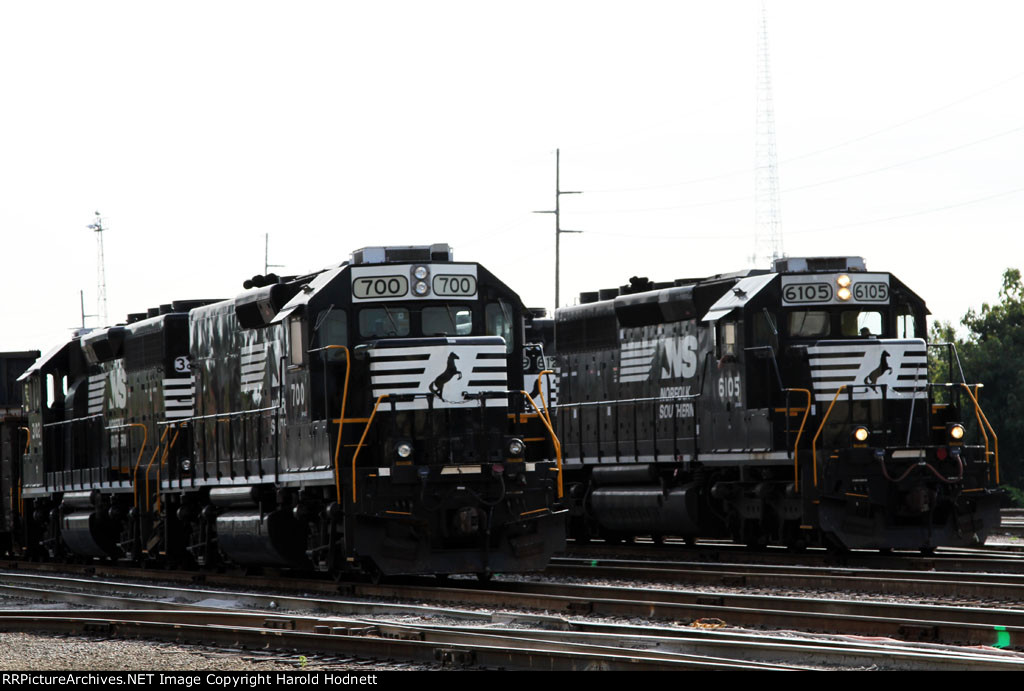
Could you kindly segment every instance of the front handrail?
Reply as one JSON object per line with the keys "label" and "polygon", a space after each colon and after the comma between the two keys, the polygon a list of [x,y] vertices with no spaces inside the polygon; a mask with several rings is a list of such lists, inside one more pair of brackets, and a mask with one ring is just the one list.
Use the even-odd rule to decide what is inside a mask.
{"label": "front handrail", "polygon": [[[975,412],[979,419],[979,427],[985,440],[986,454],[986,463],[988,460],[988,436],[984,431],[986,426],[993,437],[994,451],[995,480],[997,485],[1000,481],[999,464],[998,438],[992,426],[982,410],[975,394],[967,384],[961,384],[967,392],[975,406]],[[980,422],[984,420],[984,427]]]}
{"label": "front handrail", "polygon": [[[378,396],[376,400],[372,411],[367,421],[362,435],[353,454],[351,465],[352,497],[353,504],[358,503],[357,484],[357,460],[381,403],[394,395],[385,393]],[[556,463],[558,470],[557,486],[559,499],[563,497],[563,475],[561,451],[561,445],[547,417],[540,410],[526,391],[521,390],[513,393],[521,393],[534,409],[550,434],[556,453]],[[427,396],[431,394],[409,394],[414,398],[422,396]],[[501,395],[507,395],[514,392],[509,391]],[[480,399],[482,404],[485,399]]]}
{"label": "front handrail", "polygon": [[[554,374],[553,370],[545,369],[538,373],[537,378],[537,389],[544,409],[543,413],[547,419],[548,427],[552,426],[549,407],[546,400],[545,400],[543,388],[541,385],[541,378],[545,375],[552,375]],[[539,409],[537,413],[541,413]]]}
{"label": "front handrail", "polygon": [[826,412],[812,441],[812,462],[814,486],[818,487],[817,458],[816,453],[817,449],[816,444],[818,439],[822,432],[835,404],[839,397],[839,395],[849,386],[844,384],[840,386],[835,395]]}
{"label": "front handrail", "polygon": [[362,435],[352,458],[352,494],[353,504],[358,502],[357,495],[356,478],[357,480],[356,464],[359,453],[363,446],[363,444],[368,433],[380,404],[384,400],[392,395],[384,393],[378,396],[371,414],[367,422]]}
{"label": "front handrail", "polygon": [[563,496],[563,469],[562,462],[561,445],[548,418],[542,413],[530,396],[525,390],[519,391],[536,411],[537,410],[539,419],[544,423],[551,437],[556,455],[556,462],[558,471],[557,488],[558,492],[557,495],[560,500]]}
{"label": "front handrail", "polygon": [[794,443],[794,489],[798,492],[800,487],[799,470],[799,445],[810,411],[812,403],[812,394],[809,389],[794,388],[783,390],[787,393],[786,410],[787,420],[788,420],[790,405],[789,407],[788,393],[792,391],[806,394],[807,398],[807,403],[804,411],[804,415]]}
{"label": "front handrail", "polygon": [[947,354],[949,375],[952,379],[953,371],[953,367],[954,359],[961,378],[961,383],[966,383],[966,377],[955,344],[950,342],[944,342],[942,343],[931,343],[927,344],[927,348],[946,348]]}

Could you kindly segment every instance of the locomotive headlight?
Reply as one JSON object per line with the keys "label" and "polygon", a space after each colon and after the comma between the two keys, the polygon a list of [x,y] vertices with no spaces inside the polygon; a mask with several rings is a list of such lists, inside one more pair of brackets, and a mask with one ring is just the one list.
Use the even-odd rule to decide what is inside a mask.
{"label": "locomotive headlight", "polygon": [[849,300],[851,298],[852,294],[848,287],[841,287],[837,292],[837,296],[840,300],[845,301]]}
{"label": "locomotive headlight", "polygon": [[947,430],[950,440],[954,442],[961,442],[965,435],[965,429],[960,423],[955,423],[948,426]]}
{"label": "locomotive headlight", "polygon": [[425,266],[416,266],[413,270],[413,274],[414,278],[420,281],[425,280],[429,275],[429,269]]}
{"label": "locomotive headlight", "polygon": [[841,288],[847,288],[851,285],[851,280],[849,276],[845,274],[841,274],[843,275],[838,276],[836,280],[837,285]]}
{"label": "locomotive headlight", "polygon": [[506,443],[506,455],[510,458],[521,458],[525,450],[525,445],[523,441],[514,437]]}
{"label": "locomotive headlight", "polygon": [[869,434],[869,432],[867,428],[863,426],[858,426],[853,433],[853,437],[855,441],[859,443],[863,443],[867,441]]}
{"label": "locomotive headlight", "polygon": [[424,281],[417,281],[414,286],[414,294],[418,296],[423,296],[427,294],[429,290],[428,284]]}
{"label": "locomotive headlight", "polygon": [[192,465],[190,459],[185,459],[181,461],[180,466],[182,471],[187,472],[191,470]]}
{"label": "locomotive headlight", "polygon": [[398,443],[395,448],[396,453],[398,457],[405,459],[409,458],[412,454],[413,450],[412,443],[405,441]]}

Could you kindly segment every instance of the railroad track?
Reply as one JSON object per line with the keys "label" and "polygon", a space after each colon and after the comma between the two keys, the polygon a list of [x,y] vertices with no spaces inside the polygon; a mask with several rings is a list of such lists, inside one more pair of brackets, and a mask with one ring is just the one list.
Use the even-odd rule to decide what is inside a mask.
{"label": "railroad track", "polygon": [[[71,632],[238,646],[289,648],[309,653],[357,655],[461,666],[525,669],[735,669],[754,660],[759,668],[801,668],[809,665],[939,670],[951,659],[955,665],[994,669],[1018,668],[1024,657],[994,649],[984,652],[933,646],[959,644],[1024,647],[1024,613],[982,608],[948,607],[716,593],[502,581],[483,587],[469,580],[450,588],[409,584],[394,585],[344,584],[345,597],[337,597],[338,585],[321,581],[297,581],[294,586],[318,595],[271,594],[135,584],[119,581],[5,571],[3,593],[10,597],[66,601],[105,609],[100,612],[0,612],[0,629]],[[842,631],[850,636],[889,636],[909,642],[868,642],[845,637],[743,632],[719,627],[763,627],[825,632]],[[401,615],[421,619],[441,617],[461,622],[458,626],[399,625],[382,619]],[[469,606],[543,610],[549,614],[497,614],[464,609]],[[644,620],[644,625],[609,623],[608,617]],[[692,624],[684,628],[652,625],[655,620]],[[215,626],[224,630],[203,639],[206,629]],[[233,578],[209,578],[229,588]],[[439,605],[458,602],[459,610]],[[558,640],[554,650],[544,642]],[[223,617],[218,625],[208,617]]]}
{"label": "railroad track", "polygon": [[723,586],[737,588],[770,589],[778,591],[836,591],[922,598],[1018,602],[1024,601],[1024,574],[925,570],[800,566],[778,564],[720,563],[580,558],[555,558],[545,573],[556,578],[606,579],[624,582],[654,582],[680,584],[691,586]]}
{"label": "railroad track", "polygon": [[872,569],[876,570],[978,572],[1017,574],[1024,574],[1024,546],[1004,545],[973,549],[959,548],[943,548],[928,556],[917,553],[896,553],[884,554],[868,551],[857,551],[835,554],[820,549],[797,553],[775,548],[756,550],[732,543],[700,542],[695,546],[687,546],[683,542],[659,544],[643,540],[624,545],[593,543],[568,545],[565,555],[577,559],[626,559],[654,561],[776,565],[795,567],[827,567]]}

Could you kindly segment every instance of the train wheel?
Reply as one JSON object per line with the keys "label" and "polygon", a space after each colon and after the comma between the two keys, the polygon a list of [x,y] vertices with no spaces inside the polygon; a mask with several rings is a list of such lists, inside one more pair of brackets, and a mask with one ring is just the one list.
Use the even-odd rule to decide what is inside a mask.
{"label": "train wheel", "polygon": [[476,575],[479,582],[484,583],[488,583],[491,581],[493,574],[489,572],[478,572]]}

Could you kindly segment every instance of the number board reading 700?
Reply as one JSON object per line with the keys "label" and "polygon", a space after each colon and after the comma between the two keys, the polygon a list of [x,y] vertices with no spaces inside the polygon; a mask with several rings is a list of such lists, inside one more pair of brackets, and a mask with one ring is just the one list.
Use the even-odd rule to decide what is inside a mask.
{"label": "number board reading 700", "polygon": [[409,288],[408,278],[400,275],[383,275],[354,278],[352,286],[353,298],[360,299],[393,298],[408,296]]}
{"label": "number board reading 700", "polygon": [[[406,265],[360,266],[352,267],[352,300],[357,301],[373,301],[419,299],[475,299],[478,293],[476,265]],[[423,268],[427,269],[428,276],[422,276]],[[422,277],[416,275],[417,268]]]}

